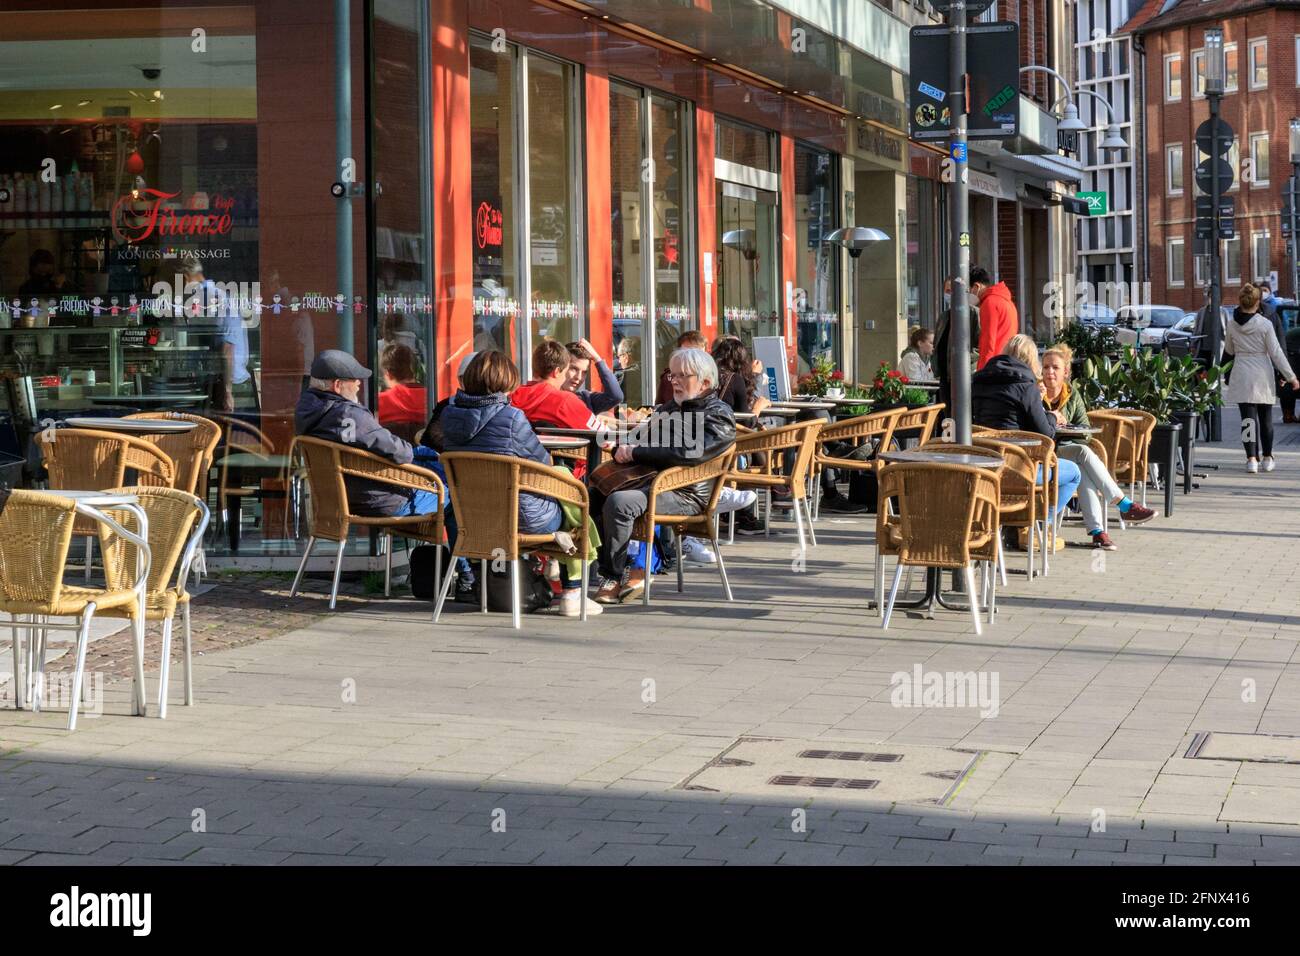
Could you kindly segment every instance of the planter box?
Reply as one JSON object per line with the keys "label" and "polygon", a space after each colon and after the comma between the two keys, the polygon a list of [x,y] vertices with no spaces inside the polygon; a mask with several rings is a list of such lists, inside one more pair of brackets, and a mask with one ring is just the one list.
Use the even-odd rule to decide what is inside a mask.
{"label": "planter box", "polygon": [[1159,468],[1164,486],[1165,500],[1164,514],[1167,518],[1173,511],[1173,491],[1176,475],[1177,453],[1183,430],[1182,424],[1175,421],[1156,424],[1151,437],[1149,452],[1149,463]]}

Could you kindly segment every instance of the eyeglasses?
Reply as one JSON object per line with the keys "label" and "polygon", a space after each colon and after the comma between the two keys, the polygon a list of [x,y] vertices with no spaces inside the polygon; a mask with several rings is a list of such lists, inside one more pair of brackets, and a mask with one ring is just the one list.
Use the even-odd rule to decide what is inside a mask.
{"label": "eyeglasses", "polygon": [[671,380],[680,381],[684,381],[690,378],[698,377],[697,373],[690,372],[686,373],[677,373],[670,370],[667,377]]}

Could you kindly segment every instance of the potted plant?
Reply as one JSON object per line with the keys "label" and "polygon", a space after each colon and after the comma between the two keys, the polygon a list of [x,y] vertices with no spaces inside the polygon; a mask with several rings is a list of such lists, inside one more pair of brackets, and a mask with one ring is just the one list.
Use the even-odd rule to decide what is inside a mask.
{"label": "potted plant", "polygon": [[810,371],[799,377],[796,383],[799,395],[808,395],[825,396],[829,388],[843,387],[845,383],[845,377],[842,371],[837,370],[833,362],[829,358],[820,357],[813,360]]}
{"label": "potted plant", "polygon": [[1114,329],[1106,326],[1089,326],[1079,322],[1073,322],[1064,326],[1057,334],[1054,342],[1067,345],[1073,353],[1072,376],[1077,380],[1085,374],[1086,364],[1089,360],[1098,363],[1104,358],[1118,354],[1120,348]]}
{"label": "potted plant", "polygon": [[920,407],[928,404],[928,397],[922,389],[909,388],[909,379],[899,370],[891,368],[888,362],[882,361],[870,386],[864,390],[872,411],[880,411],[903,407]]}

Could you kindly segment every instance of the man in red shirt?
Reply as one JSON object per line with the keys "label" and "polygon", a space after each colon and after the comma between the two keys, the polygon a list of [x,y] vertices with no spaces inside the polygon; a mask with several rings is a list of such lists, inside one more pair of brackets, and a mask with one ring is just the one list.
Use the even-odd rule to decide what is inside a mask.
{"label": "man in red shirt", "polygon": [[[601,422],[581,398],[563,388],[570,362],[570,353],[565,344],[550,338],[544,338],[534,349],[532,355],[533,380],[515,390],[511,396],[511,403],[522,411],[531,424],[574,429],[596,429]],[[585,473],[585,463],[579,462],[574,470],[575,477],[581,478]]]}
{"label": "man in red shirt", "polygon": [[1018,313],[1009,289],[1004,282],[993,283],[987,270],[976,266],[970,272],[970,290],[979,299],[979,325],[980,331],[978,369],[982,369],[994,357],[1000,354],[1008,341],[1020,331]]}

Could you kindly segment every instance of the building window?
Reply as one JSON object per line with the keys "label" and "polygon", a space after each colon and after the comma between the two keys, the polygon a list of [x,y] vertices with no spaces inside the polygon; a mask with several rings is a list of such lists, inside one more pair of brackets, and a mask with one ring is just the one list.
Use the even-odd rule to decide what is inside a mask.
{"label": "building window", "polygon": [[1228,285],[1235,285],[1240,284],[1241,268],[1241,241],[1239,236],[1234,238],[1222,240],[1223,284]]}
{"label": "building window", "polygon": [[1167,251],[1167,286],[1171,288],[1182,288],[1185,283],[1185,267],[1184,258],[1185,240],[1182,236],[1168,239],[1166,247]]}
{"label": "building window", "polygon": [[1171,54],[1164,57],[1165,102],[1174,102],[1182,99],[1182,54]]}
{"label": "building window", "polygon": [[1236,43],[1230,43],[1224,45],[1225,67],[1225,93],[1238,92],[1238,48]]}
{"label": "building window", "polygon": [[1192,51],[1192,62],[1193,86],[1192,95],[1193,99],[1203,98],[1205,94],[1206,72],[1206,53],[1204,49]]}
{"label": "building window", "polygon": [[1173,144],[1166,147],[1166,170],[1167,194],[1171,196],[1182,196],[1184,191],[1183,180],[1183,144]]}
{"label": "building window", "polygon": [[1268,74],[1267,53],[1267,38],[1262,38],[1249,41],[1249,63],[1250,79],[1249,83],[1250,89],[1262,89],[1267,87]]}
{"label": "building window", "polygon": [[1258,280],[1265,280],[1269,278],[1271,269],[1270,248],[1270,237],[1268,231],[1254,231],[1251,236],[1251,274]]}
{"label": "building window", "polygon": [[1209,284],[1208,255],[1195,254],[1193,257],[1194,275],[1194,281],[1196,288],[1201,289],[1205,288]]}
{"label": "building window", "polygon": [[1233,179],[1232,184],[1229,188],[1229,191],[1235,191],[1239,189],[1240,183],[1240,147],[1239,138],[1234,136],[1233,142],[1228,154],[1228,162],[1233,172]]}
{"label": "building window", "polygon": [[1249,145],[1253,179],[1251,188],[1261,188],[1269,185],[1269,136],[1267,132],[1251,134],[1249,138]]}
{"label": "building window", "polygon": [[[837,246],[824,243],[824,237],[836,228],[838,220],[837,158],[831,153],[795,144],[795,213],[796,223],[794,300],[798,370],[802,374],[810,370],[814,361],[821,358],[838,361],[839,319],[836,279],[839,269]],[[918,213],[915,198],[915,178],[909,176],[907,184],[908,216],[907,257],[908,326],[920,324],[919,300],[913,292],[917,263],[910,250],[916,247],[919,228],[913,224]]]}

